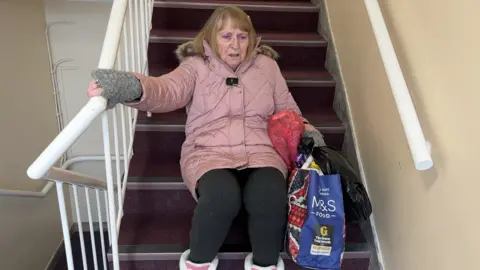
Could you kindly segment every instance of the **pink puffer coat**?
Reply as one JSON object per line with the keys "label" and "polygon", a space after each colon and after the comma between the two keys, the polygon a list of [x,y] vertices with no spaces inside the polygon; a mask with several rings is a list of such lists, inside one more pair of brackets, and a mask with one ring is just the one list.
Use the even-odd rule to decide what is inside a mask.
{"label": "pink puffer coat", "polygon": [[[201,176],[210,170],[220,168],[234,168],[238,169],[271,166],[277,168],[287,176],[287,167],[273,147],[267,132],[267,121],[272,114],[285,109],[292,110],[301,115],[300,111],[290,92],[275,59],[279,57],[273,49],[265,45],[257,46],[253,58],[243,62],[235,72],[216,56],[206,42],[204,44],[206,59],[194,54],[192,44],[188,42],[179,46],[176,52],[180,65],[170,73],[159,77],[151,77],[135,74],[140,80],[144,91],[140,102],[125,104],[140,110],[161,113],[170,112],[186,106],[188,116],[186,126],[186,139],[182,147],[180,164],[183,178],[192,194],[196,198],[196,183]],[[225,83],[227,77],[238,77],[238,85],[230,86]]]}

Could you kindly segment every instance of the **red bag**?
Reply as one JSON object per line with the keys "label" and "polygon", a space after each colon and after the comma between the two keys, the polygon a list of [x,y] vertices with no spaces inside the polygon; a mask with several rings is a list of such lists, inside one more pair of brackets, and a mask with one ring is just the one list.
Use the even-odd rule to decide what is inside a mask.
{"label": "red bag", "polygon": [[299,115],[293,111],[281,111],[271,116],[268,122],[268,134],[275,149],[285,162],[289,170],[294,169],[294,161],[298,153],[297,147],[304,133],[305,125]]}

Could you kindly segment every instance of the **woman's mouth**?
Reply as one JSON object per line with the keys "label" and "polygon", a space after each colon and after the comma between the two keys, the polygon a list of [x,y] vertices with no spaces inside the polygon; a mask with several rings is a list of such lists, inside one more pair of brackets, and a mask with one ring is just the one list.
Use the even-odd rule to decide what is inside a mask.
{"label": "woman's mouth", "polygon": [[240,55],[239,53],[232,53],[228,55],[231,57],[234,58],[241,56]]}

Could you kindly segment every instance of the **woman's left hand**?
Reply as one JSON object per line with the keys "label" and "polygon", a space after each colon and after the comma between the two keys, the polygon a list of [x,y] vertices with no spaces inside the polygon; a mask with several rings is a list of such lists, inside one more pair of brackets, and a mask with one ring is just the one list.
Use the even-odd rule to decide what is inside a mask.
{"label": "woman's left hand", "polygon": [[315,127],[309,124],[305,124],[305,126],[304,137],[308,137],[312,138],[315,144],[315,146],[326,146],[323,136]]}

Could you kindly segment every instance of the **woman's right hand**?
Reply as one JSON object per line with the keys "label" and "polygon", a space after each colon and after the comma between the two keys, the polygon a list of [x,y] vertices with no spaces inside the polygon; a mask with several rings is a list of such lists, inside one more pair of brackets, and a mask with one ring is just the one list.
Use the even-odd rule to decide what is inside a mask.
{"label": "woman's right hand", "polygon": [[112,108],[119,103],[131,102],[139,99],[142,95],[142,88],[139,79],[133,74],[128,72],[109,69],[98,69],[91,72],[94,80],[90,83],[87,92],[89,97],[102,96],[108,100],[107,108]]}

